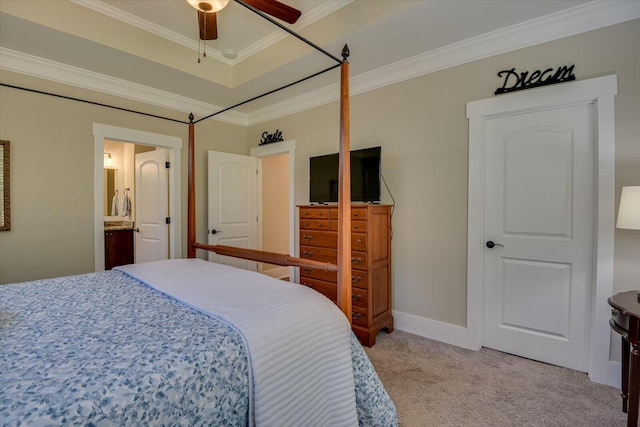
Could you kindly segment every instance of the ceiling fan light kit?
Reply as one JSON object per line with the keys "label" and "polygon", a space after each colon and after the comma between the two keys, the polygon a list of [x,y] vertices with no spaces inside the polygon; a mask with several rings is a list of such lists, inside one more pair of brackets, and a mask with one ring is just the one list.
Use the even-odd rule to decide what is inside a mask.
{"label": "ceiling fan light kit", "polygon": [[186,0],[191,6],[200,11],[207,13],[213,13],[217,12],[221,10],[228,5],[230,0]]}

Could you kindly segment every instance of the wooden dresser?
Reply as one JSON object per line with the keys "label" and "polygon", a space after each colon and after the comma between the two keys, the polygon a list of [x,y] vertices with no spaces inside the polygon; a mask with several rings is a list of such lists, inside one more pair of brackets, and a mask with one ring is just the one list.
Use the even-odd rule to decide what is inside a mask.
{"label": "wooden dresser", "polygon": [[[382,329],[393,332],[393,318],[391,312],[391,205],[370,205],[358,204],[351,207],[352,283],[352,329],[363,345],[370,346],[375,344],[376,334]],[[337,263],[337,243],[338,207],[334,205],[299,206],[300,226],[300,257],[319,261]],[[336,303],[337,297],[337,274],[333,272],[315,270],[311,268],[300,268],[300,283],[316,290]]]}

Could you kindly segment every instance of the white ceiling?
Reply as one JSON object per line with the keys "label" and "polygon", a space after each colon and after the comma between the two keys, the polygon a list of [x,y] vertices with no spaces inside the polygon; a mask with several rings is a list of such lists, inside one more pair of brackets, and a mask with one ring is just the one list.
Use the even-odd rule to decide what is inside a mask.
{"label": "white ceiling", "polygon": [[[338,63],[233,1],[217,15],[219,40],[198,43],[197,12],[183,0],[0,0],[0,69],[24,73],[195,113],[200,116],[210,114],[330,67]],[[640,17],[640,0],[599,1],[573,0],[285,0],[287,4],[301,10],[303,15],[295,25],[283,24],[338,58],[343,45],[348,44],[351,52],[349,57],[352,85],[358,91],[517,48]],[[338,70],[333,70],[259,100],[239,106],[224,119],[242,124],[256,123],[297,109],[308,108],[337,98]],[[238,57],[231,61],[221,54],[228,49],[235,51]],[[198,63],[198,50],[208,55]]]}

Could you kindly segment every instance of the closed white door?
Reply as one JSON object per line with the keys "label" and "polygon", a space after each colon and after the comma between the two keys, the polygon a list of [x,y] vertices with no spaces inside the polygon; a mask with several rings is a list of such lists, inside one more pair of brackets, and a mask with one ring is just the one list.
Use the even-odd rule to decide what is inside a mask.
{"label": "closed white door", "polygon": [[589,103],[518,112],[488,118],[484,123],[484,193],[483,232],[485,240],[484,269],[483,346],[541,361],[586,372],[588,367],[593,254],[594,224],[594,105]]}
{"label": "closed white door", "polygon": [[167,151],[161,148],[156,150],[135,155],[135,225],[136,229],[135,238],[135,263],[169,259],[169,226],[167,221],[169,217],[168,196],[168,170],[166,166]]}
{"label": "closed white door", "polygon": [[[258,197],[258,180],[257,176],[258,160],[254,157],[219,152],[208,151],[208,243],[212,245],[223,245],[253,249],[257,249]],[[209,251],[209,260],[230,265],[249,270],[256,271],[258,266],[256,262],[218,255]]]}

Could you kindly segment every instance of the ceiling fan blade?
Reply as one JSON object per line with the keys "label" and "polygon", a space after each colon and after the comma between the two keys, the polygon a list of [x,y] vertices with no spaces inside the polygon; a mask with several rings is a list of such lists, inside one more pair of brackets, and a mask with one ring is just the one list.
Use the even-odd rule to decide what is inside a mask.
{"label": "ceiling fan blade", "polygon": [[208,13],[198,10],[199,35],[201,40],[213,40],[217,39],[217,26],[216,13],[214,12]]}
{"label": "ceiling fan blade", "polygon": [[276,0],[242,0],[246,3],[274,17],[291,24],[295,23],[301,15],[301,11]]}

